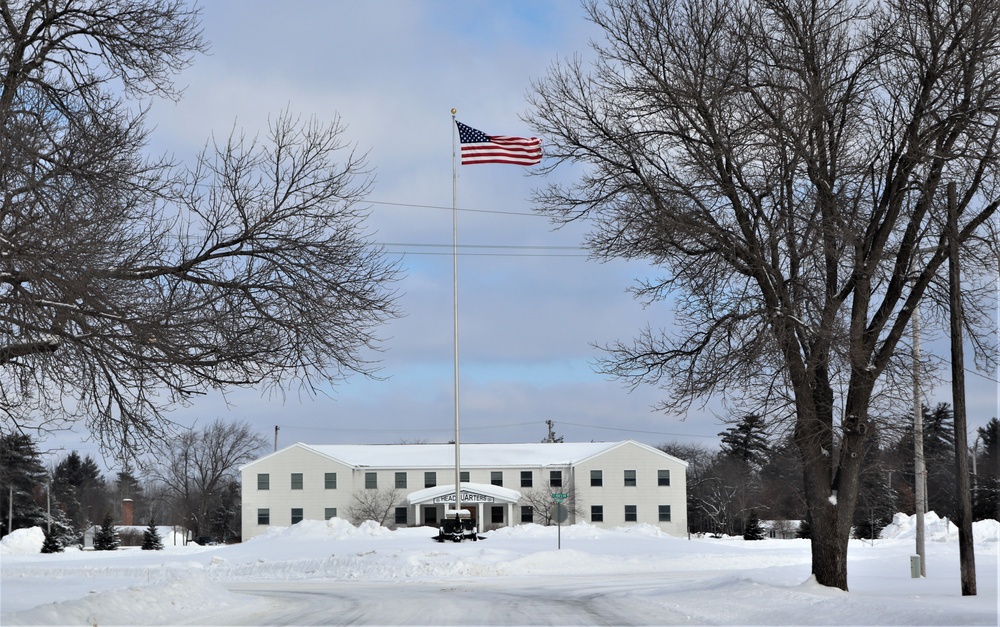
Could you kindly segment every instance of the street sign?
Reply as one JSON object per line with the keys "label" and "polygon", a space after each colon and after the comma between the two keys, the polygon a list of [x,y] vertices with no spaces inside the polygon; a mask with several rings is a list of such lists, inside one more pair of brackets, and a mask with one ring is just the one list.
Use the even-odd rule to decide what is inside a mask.
{"label": "street sign", "polygon": [[564,493],[554,493],[550,495],[552,496],[552,498],[560,502],[568,497],[568,495]]}
{"label": "street sign", "polygon": [[551,513],[553,520],[560,524],[564,522],[568,519],[568,510],[565,505],[558,503],[553,506]]}

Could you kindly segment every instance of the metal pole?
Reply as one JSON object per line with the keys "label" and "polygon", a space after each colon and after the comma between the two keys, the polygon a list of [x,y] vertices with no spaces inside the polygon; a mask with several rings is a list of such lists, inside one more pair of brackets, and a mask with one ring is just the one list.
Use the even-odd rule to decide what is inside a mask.
{"label": "metal pole", "polygon": [[[923,445],[922,408],[920,393],[920,323],[919,306],[914,308],[912,316],[912,343],[914,438],[914,478],[915,484],[916,552],[920,559],[920,577],[926,577],[925,541],[925,487],[926,475]],[[911,259],[911,270],[913,264]]]}
{"label": "metal pole", "polygon": [[453,325],[454,335],[453,339],[454,349],[454,420],[455,474],[455,509],[457,518],[457,510],[461,508],[460,436],[459,383],[459,325],[458,302],[458,247],[457,180],[456,117],[457,109],[452,108],[452,141],[453,163],[453,218],[452,222],[453,230]]}
{"label": "metal pole", "polygon": [[278,449],[278,438],[279,426],[275,424],[274,433],[274,451],[276,452]]}

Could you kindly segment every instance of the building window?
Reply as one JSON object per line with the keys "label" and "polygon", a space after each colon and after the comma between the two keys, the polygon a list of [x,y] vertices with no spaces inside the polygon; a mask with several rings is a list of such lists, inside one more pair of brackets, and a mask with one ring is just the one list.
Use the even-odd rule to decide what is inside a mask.
{"label": "building window", "polygon": [[504,521],[504,506],[491,506],[491,522],[494,524],[502,524]]}
{"label": "building window", "polygon": [[658,472],[658,476],[657,478],[658,482],[657,486],[670,486],[670,469],[659,469]]}
{"label": "building window", "polygon": [[602,470],[590,470],[590,485],[593,487],[598,487],[603,486],[603,475]]}
{"label": "building window", "polygon": [[365,489],[377,489],[377,472],[365,472]]}
{"label": "building window", "polygon": [[637,505],[625,505],[625,522],[637,522]]}
{"label": "building window", "polygon": [[333,507],[328,507],[324,509],[324,519],[329,520],[337,517],[337,508]]}
{"label": "building window", "polygon": [[330,473],[324,473],[324,485],[325,489],[337,489],[337,473],[334,472]]}
{"label": "building window", "polygon": [[301,522],[303,519],[303,508],[291,508],[291,524],[295,524]]}
{"label": "building window", "polygon": [[671,505],[659,505],[658,510],[659,522],[671,522]]}
{"label": "building window", "polygon": [[604,522],[603,511],[603,505],[591,505],[591,522]]}
{"label": "building window", "polygon": [[520,486],[523,487],[529,488],[533,487],[533,476],[531,471],[521,471],[521,475]]}
{"label": "building window", "polygon": [[395,524],[400,525],[407,525],[407,507],[395,507]]}
{"label": "building window", "polygon": [[550,487],[562,487],[562,474],[561,470],[551,470],[550,473]]}
{"label": "building window", "polygon": [[470,482],[470,476],[469,471],[460,471],[460,482]]}
{"label": "building window", "polygon": [[291,490],[303,490],[303,473],[291,473]]}
{"label": "building window", "polygon": [[436,479],[436,472],[432,471],[424,472],[425,476],[424,483],[426,488],[436,487],[437,484]]}
{"label": "building window", "polygon": [[503,486],[503,475],[502,471],[491,471],[491,485],[498,486]]}
{"label": "building window", "polygon": [[629,487],[636,487],[636,470],[624,470],[624,486]]}
{"label": "building window", "polygon": [[269,474],[265,473],[257,474],[257,490],[269,490]]}
{"label": "building window", "polygon": [[257,525],[269,525],[269,508],[261,508],[257,510]]}
{"label": "building window", "polygon": [[533,510],[532,506],[522,506],[521,509],[521,518],[520,516],[521,523],[532,523],[534,518],[533,514]]}
{"label": "building window", "polygon": [[395,487],[398,489],[407,489],[407,472],[395,472]]}

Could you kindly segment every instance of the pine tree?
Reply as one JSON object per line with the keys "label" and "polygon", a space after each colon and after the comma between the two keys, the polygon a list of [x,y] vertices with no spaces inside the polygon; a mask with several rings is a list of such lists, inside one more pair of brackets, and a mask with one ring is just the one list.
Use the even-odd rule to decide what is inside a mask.
{"label": "pine tree", "polygon": [[55,533],[47,531],[45,533],[45,538],[41,549],[41,553],[54,553],[63,552],[64,548]]}
{"label": "pine tree", "polygon": [[751,510],[744,527],[744,540],[764,540],[766,537],[766,532],[762,526],[755,510]]}
{"label": "pine tree", "polygon": [[153,519],[151,518],[148,526],[143,535],[143,541],[141,547],[142,550],[163,550],[163,544]]}
{"label": "pine tree", "polygon": [[94,550],[117,550],[120,543],[118,533],[110,513],[107,513],[101,526],[95,535],[94,546]]}

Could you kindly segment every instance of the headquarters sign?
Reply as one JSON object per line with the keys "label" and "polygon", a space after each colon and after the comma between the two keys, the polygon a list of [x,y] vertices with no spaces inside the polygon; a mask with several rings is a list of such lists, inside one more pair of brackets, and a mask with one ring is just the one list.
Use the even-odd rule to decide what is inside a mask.
{"label": "headquarters sign", "polygon": [[[487,495],[472,492],[462,491],[461,494],[461,501],[464,503],[491,503],[495,502],[494,497]],[[455,499],[455,492],[450,493],[433,498],[433,503],[454,503]]]}

